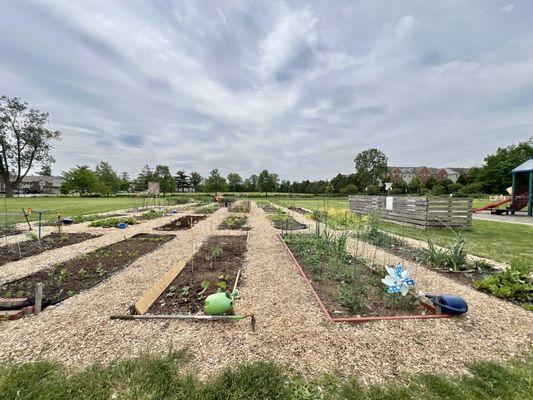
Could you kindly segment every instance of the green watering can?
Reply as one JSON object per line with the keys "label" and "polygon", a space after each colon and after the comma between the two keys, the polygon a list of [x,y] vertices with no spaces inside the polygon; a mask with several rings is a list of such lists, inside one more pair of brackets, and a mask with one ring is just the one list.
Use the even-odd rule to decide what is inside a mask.
{"label": "green watering can", "polygon": [[234,302],[237,297],[239,293],[237,289],[237,285],[241,274],[241,270],[239,270],[237,274],[232,292],[229,294],[225,292],[220,292],[209,295],[205,301],[204,308],[206,315],[219,315],[223,314],[232,310]]}
{"label": "green watering can", "polygon": [[212,294],[207,297],[205,301],[204,309],[207,315],[218,315],[223,314],[232,310],[233,306],[235,300],[238,295],[238,291],[239,290],[235,289],[229,294],[225,292],[220,292]]}

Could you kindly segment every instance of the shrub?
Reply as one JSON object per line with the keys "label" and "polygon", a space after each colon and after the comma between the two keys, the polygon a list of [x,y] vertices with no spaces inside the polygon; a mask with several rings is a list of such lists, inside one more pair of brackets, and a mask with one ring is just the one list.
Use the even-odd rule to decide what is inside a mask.
{"label": "shrub", "polygon": [[349,184],[340,189],[340,193],[343,194],[356,194],[358,191],[358,189],[356,185],[352,184]]}
{"label": "shrub", "polygon": [[448,247],[448,258],[447,262],[452,268],[455,271],[462,269],[466,266],[467,262],[467,254],[465,248],[466,242],[466,238],[461,233],[455,234],[455,239],[453,243]]}
{"label": "shrub", "polygon": [[446,266],[447,262],[447,254],[446,250],[442,249],[436,245],[434,236],[427,236],[427,248],[425,251],[427,264],[432,267],[442,268]]}

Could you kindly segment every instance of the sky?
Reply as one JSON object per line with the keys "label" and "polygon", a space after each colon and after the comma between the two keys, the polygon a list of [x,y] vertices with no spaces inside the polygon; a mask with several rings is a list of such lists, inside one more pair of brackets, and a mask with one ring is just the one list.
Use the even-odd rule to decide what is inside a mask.
{"label": "sky", "polygon": [[50,114],[49,127],[62,131],[63,139],[54,146],[54,174],[77,165],[94,165],[107,159],[117,171],[136,176],[143,165],[168,164],[172,170],[198,171],[204,175],[216,167],[224,174],[237,171],[245,178],[264,169],[279,173],[281,179],[328,179],[339,173],[353,173],[353,159],[359,151],[377,147],[389,157],[389,164],[402,166],[465,167],[481,164],[485,156],[502,147],[533,137],[533,0],[377,1],[185,1],[136,0],[46,1],[4,0],[0,2],[0,95],[17,96]]}

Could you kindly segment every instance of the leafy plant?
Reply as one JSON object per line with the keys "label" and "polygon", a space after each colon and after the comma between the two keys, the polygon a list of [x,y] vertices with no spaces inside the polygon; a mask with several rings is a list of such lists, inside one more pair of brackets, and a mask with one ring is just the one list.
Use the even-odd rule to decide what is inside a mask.
{"label": "leafy plant", "polygon": [[447,261],[454,271],[465,269],[467,262],[467,254],[465,248],[466,243],[466,239],[463,234],[459,233],[455,235],[455,239],[453,243],[448,247],[448,259]]}
{"label": "leafy plant", "polygon": [[78,275],[83,278],[87,276],[87,274],[88,274],[86,269],[82,268],[79,270],[78,271]]}
{"label": "leafy plant", "polygon": [[197,293],[197,298],[200,300],[204,298],[205,298],[205,293],[208,288],[209,288],[210,284],[208,280],[205,280],[201,282],[202,291],[201,289],[201,291]]}
{"label": "leafy plant", "polygon": [[127,224],[128,225],[133,225],[138,223],[138,222],[135,218],[131,217],[117,217],[113,218],[108,218],[100,220],[94,221],[88,226],[93,227],[98,227],[107,228],[116,227],[116,225],[122,222]]}
{"label": "leafy plant", "polygon": [[432,267],[443,268],[447,265],[448,258],[446,250],[442,249],[436,245],[434,236],[427,236],[427,248],[425,252],[427,264]]}
{"label": "leafy plant", "polygon": [[350,284],[343,282],[341,286],[340,290],[338,294],[339,299],[345,308],[346,307],[352,313],[358,310],[363,306],[363,302],[364,288],[354,283]]}
{"label": "leafy plant", "polygon": [[222,255],[223,251],[222,247],[217,245],[214,245],[209,248],[209,254],[205,257],[206,261],[212,261],[216,259]]}
{"label": "leafy plant", "polygon": [[521,265],[513,265],[512,263],[511,267],[494,275],[486,277],[480,280],[474,282],[474,286],[480,290],[485,291],[497,297],[518,302],[525,308],[533,311],[533,280],[530,273]]}
{"label": "leafy plant", "polygon": [[28,240],[31,241],[38,241],[38,235],[33,232],[27,232],[25,235]]}
{"label": "leafy plant", "polygon": [[181,300],[184,302],[188,302],[189,300],[190,286],[183,286],[181,290]]}

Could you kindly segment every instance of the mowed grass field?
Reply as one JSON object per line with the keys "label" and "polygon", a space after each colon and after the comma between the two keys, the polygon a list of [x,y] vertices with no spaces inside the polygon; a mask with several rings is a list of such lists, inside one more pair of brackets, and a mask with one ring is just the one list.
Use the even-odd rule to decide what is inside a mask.
{"label": "mowed grass field", "polygon": [[[463,231],[467,241],[467,251],[472,254],[506,263],[510,263],[514,261],[525,262],[533,264],[533,226],[529,225],[517,224],[479,220],[473,220],[473,228]],[[455,234],[449,229],[435,229],[423,230],[383,221],[381,228],[387,231],[415,239],[426,240],[428,235],[434,235],[437,243],[442,246],[447,246]],[[271,201],[283,206],[298,206],[313,210],[324,210],[324,207],[348,210],[348,198],[329,197],[319,199],[275,198]]]}
{"label": "mowed grass field", "polygon": [[[64,216],[69,216],[95,214],[110,211],[124,209],[129,209],[143,206],[143,198],[123,197],[97,198],[63,197],[32,197],[16,198],[0,198],[0,224],[5,222],[6,203],[7,205],[7,215],[9,223],[18,222],[24,222],[25,220],[21,209],[44,210],[51,210],[42,216],[47,219],[59,212]],[[37,219],[37,214],[33,213],[29,219],[33,221]]]}

